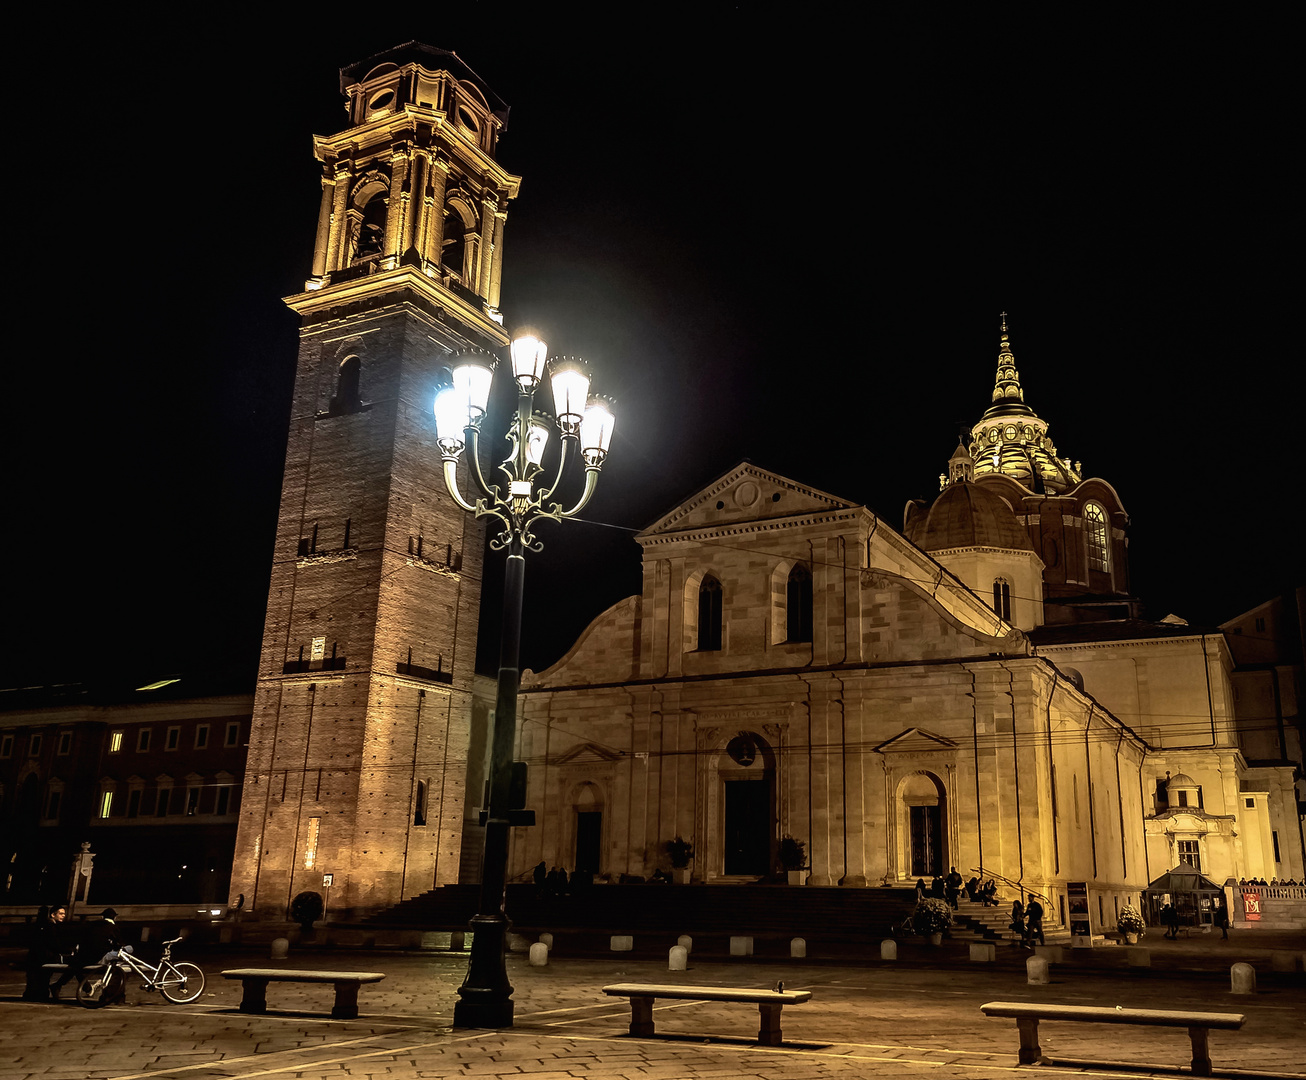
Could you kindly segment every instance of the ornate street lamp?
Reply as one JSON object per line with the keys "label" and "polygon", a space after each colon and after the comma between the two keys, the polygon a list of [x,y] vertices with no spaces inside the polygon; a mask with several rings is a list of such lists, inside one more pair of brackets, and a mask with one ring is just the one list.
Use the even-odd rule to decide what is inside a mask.
{"label": "ornate street lamp", "polygon": [[[506,918],[504,908],[511,812],[509,806],[519,684],[519,654],[525,551],[543,548],[531,533],[534,522],[542,518],[557,521],[576,516],[593,496],[615,423],[607,404],[588,396],[589,380],[579,364],[570,360],[547,363],[547,345],[533,333],[522,332],[511,344],[512,371],[518,387],[517,410],[506,433],[512,448],[499,469],[507,477],[507,488],[486,482],[479,459],[479,429],[486,414],[493,371],[480,355],[467,356],[453,368],[453,385],[438,392],[434,406],[445,484],[457,504],[478,518],[495,518],[502,528],[489,542],[493,550],[507,550],[499,668],[479,911],[471,922],[473,941],[468,971],[453,1012],[455,1027],[512,1027],[513,1003],[505,965]],[[556,473],[551,483],[541,483],[544,451],[552,425],[547,416],[534,411],[534,394],[550,365],[556,420],[563,440]],[[585,470],[585,486],[576,504],[567,510],[553,499],[572,453],[578,446]],[[457,462],[464,449],[477,495],[474,504],[463,497],[457,485]]]}

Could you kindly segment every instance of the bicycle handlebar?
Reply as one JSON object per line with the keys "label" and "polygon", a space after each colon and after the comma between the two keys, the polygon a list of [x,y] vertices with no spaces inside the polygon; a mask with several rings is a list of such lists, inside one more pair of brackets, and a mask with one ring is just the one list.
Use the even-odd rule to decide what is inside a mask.
{"label": "bicycle handlebar", "polygon": [[166,947],[176,944],[182,941],[184,937],[178,936],[180,937],[161,943]]}

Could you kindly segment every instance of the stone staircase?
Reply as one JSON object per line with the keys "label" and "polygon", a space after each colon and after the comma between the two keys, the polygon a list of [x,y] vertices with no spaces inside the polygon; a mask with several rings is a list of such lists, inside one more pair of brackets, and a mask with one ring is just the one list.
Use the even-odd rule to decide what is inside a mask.
{"label": "stone staircase", "polygon": [[[998,944],[1016,945],[1020,943],[1020,935],[1010,929],[1011,899],[1000,900],[998,906],[985,906],[982,902],[969,900],[963,891],[959,900],[958,911],[954,912],[954,925],[950,936],[956,941],[986,941]],[[1047,944],[1068,944],[1070,939],[1069,930],[1050,919],[1045,909],[1044,924],[1044,937]]]}
{"label": "stone staircase", "polygon": [[[914,906],[914,890],[903,888],[831,888],[761,884],[731,885],[593,885],[562,897],[539,895],[533,884],[509,884],[504,908],[516,931],[525,932],[576,930],[606,934],[666,934],[800,936],[812,941],[876,943],[909,915]],[[475,885],[445,886],[410,899],[369,919],[366,924],[438,930],[465,929],[479,902],[479,887]]]}

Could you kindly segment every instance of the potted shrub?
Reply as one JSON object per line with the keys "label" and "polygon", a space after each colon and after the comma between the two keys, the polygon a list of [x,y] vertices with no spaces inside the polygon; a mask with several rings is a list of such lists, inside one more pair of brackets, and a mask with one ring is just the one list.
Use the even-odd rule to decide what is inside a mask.
{"label": "potted shrub", "polygon": [[1139,938],[1145,934],[1145,924],[1138,910],[1130,905],[1126,905],[1121,910],[1118,917],[1117,928],[1128,944],[1136,944]]}
{"label": "potted shrub", "polygon": [[672,877],[674,882],[678,884],[688,884],[691,876],[689,864],[693,856],[693,844],[678,835],[673,839],[666,842],[665,846],[672,865]]}
{"label": "potted shrub", "polygon": [[805,883],[806,877],[805,866],[806,862],[805,853],[805,842],[796,839],[790,835],[785,835],[780,841],[778,856],[781,866],[787,875],[788,883],[792,885],[801,885]]}
{"label": "potted shrub", "polygon": [[322,896],[318,892],[306,891],[294,896],[290,906],[290,916],[295,922],[299,923],[302,935],[306,939],[311,938],[313,931],[312,923],[324,914],[324,904]]}
{"label": "potted shrub", "polygon": [[928,935],[932,945],[940,945],[942,941],[942,933],[952,925],[952,911],[944,900],[928,897],[919,902],[912,916],[912,925],[917,934]]}

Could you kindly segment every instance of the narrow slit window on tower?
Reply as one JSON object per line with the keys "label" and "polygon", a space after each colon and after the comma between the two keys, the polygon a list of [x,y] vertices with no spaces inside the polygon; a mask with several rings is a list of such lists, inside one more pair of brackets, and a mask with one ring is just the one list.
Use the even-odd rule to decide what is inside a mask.
{"label": "narrow slit window on tower", "polygon": [[709,575],[703,579],[699,592],[698,649],[702,651],[719,651],[722,646],[722,631],[723,593],[721,584],[716,578]]}
{"label": "narrow slit window on tower", "polygon": [[414,826],[426,826],[427,783],[423,781],[417,781],[413,822]]}

